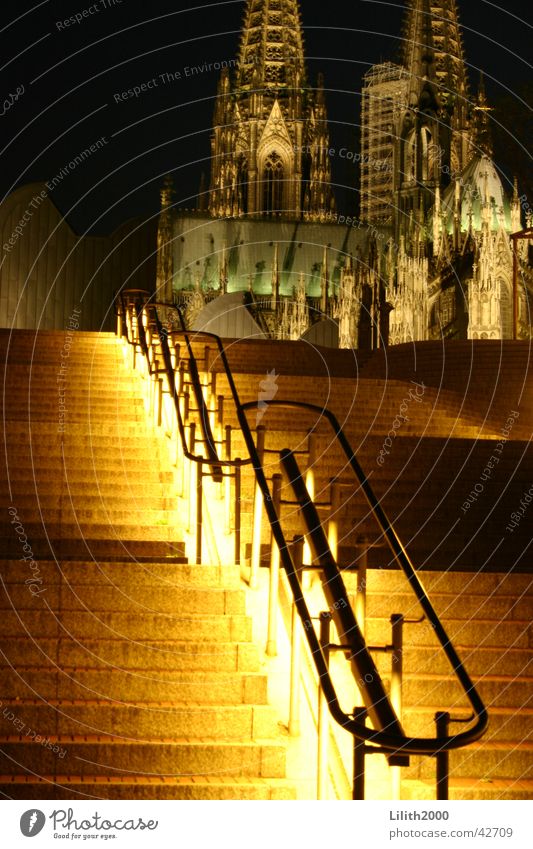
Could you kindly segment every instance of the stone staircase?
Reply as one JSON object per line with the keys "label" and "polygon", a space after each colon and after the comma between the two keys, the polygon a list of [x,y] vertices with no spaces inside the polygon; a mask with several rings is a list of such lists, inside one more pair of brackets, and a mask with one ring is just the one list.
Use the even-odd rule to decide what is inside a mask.
{"label": "stone staircase", "polygon": [[[112,335],[75,333],[69,353],[65,391],[65,433],[58,434],[57,376],[66,334],[0,333],[0,347],[7,362],[3,408],[6,451],[2,461],[2,589],[0,697],[0,792],[7,798],[91,798],[287,799],[296,793],[285,777],[285,737],[267,700],[267,681],[246,611],[243,585],[236,566],[189,566],[185,558],[186,501],[178,500],[166,444],[148,424],[138,383],[124,363],[120,346]],[[434,343],[422,345],[416,363],[407,349],[355,358],[352,352],[318,353],[305,344],[227,343],[241,400],[257,401],[266,372],[276,368],[279,398],[297,398],[335,411],[377,493],[396,526],[451,637],[490,710],[490,729],[481,742],[450,756],[452,799],[533,799],[532,568],[527,516],[513,534],[504,532],[505,523],[533,478],[529,406],[531,371],[524,346],[448,348],[439,361]],[[371,542],[366,636],[373,646],[390,642],[390,613],[416,618],[420,613],[382,543],[361,496],[351,490],[339,511],[340,563],[349,568],[362,535]],[[448,709],[459,719],[469,714],[429,627],[406,624],[404,718],[408,732],[432,735],[434,711]],[[280,409],[265,414],[268,448],[304,447],[310,417]],[[498,444],[505,417],[511,409],[521,412],[481,498],[464,513],[460,510]],[[317,432],[316,493],[326,496],[330,478],[338,472],[340,454],[320,423]],[[434,798],[434,761],[415,758],[403,774],[404,798]],[[375,461],[413,379],[425,382],[424,404],[413,403],[384,466]],[[255,479],[244,469],[242,491],[243,549],[249,540]],[[492,403],[483,394],[482,381],[498,359],[506,386],[496,385]],[[230,394],[213,349],[206,354],[217,375],[216,394]],[[287,537],[302,531],[295,512],[286,522]],[[245,456],[241,436],[233,430],[233,456]],[[390,661],[378,653],[375,658],[387,683]],[[230,403],[225,403],[225,424],[238,424]],[[266,456],[269,476],[278,470],[274,453]],[[346,571],[348,590],[355,594],[355,574]],[[271,532],[264,525],[262,542],[267,555]],[[196,342],[196,355],[205,359],[205,344]]]}
{"label": "stone staircase", "polygon": [[[267,701],[267,677],[261,672],[259,652],[252,640],[252,623],[245,610],[245,594],[236,566],[190,566],[186,564],[182,517],[165,446],[148,424],[137,379],[124,364],[121,346],[112,335],[75,333],[65,358],[66,333],[0,332],[0,348],[5,358],[3,419],[6,447],[0,472],[2,478],[0,644],[0,794],[5,798],[293,799],[295,790],[285,779],[285,742],[274,711]],[[65,377],[62,387],[63,419],[59,421],[58,374]]]}
{"label": "stone staircase", "polygon": [[[533,654],[532,633],[533,605],[533,582],[527,574],[465,573],[448,571],[423,573],[422,580],[434,605],[489,711],[489,728],[482,740],[462,750],[450,752],[450,799],[533,799]],[[405,624],[403,714],[405,732],[421,736],[433,736],[435,732],[434,714],[445,706],[456,719],[469,718],[469,704],[455,681],[453,673],[428,623]],[[420,617],[420,610],[399,573],[376,569],[368,572],[367,621],[367,638],[373,645],[386,644],[390,639],[390,613],[402,613],[411,620]],[[430,759],[413,757],[409,768],[402,770],[402,799],[435,799],[435,763]],[[376,654],[377,665],[386,682],[390,674],[390,660]],[[347,575],[347,585],[355,590],[355,576]],[[462,726],[453,723],[451,729],[458,732]]]}
{"label": "stone staircase", "polygon": [[[450,794],[455,799],[533,799],[533,591],[530,522],[526,520],[510,534],[505,526],[533,481],[533,454],[530,443],[533,376],[527,344],[478,345],[440,346],[428,342],[419,346],[402,346],[364,358],[359,369],[351,352],[337,358],[330,373],[299,373],[298,345],[294,346],[293,359],[276,352],[276,399],[297,399],[328,407],[337,415],[387,514],[391,517],[454,644],[472,676],[490,712],[490,728],[480,743],[450,755]],[[372,646],[390,643],[390,614],[397,613],[416,619],[421,612],[382,542],[364,499],[352,488],[345,491],[339,514],[339,560],[348,568],[361,537],[370,540],[367,607],[367,639]],[[457,718],[468,718],[469,707],[428,624],[406,625],[404,657],[404,718],[406,730],[414,735],[434,736],[434,714],[445,707]],[[273,408],[260,421],[267,427],[266,446],[271,452],[287,447],[306,452],[306,430],[315,425],[317,462],[314,467],[317,501],[329,498],[328,482],[346,462],[318,418],[291,409]],[[236,383],[242,401],[256,401],[265,373],[273,367],[258,343],[247,342],[231,348]],[[403,774],[402,793],[404,799],[435,798],[435,762],[414,757]],[[423,404],[413,402],[383,466],[375,461],[413,379],[425,385]],[[493,455],[497,457],[479,497],[462,509]],[[284,527],[288,539],[303,530],[296,512],[287,510]],[[244,484],[243,517],[251,524],[253,483]],[[376,653],[375,659],[386,682],[390,673],[390,659]],[[263,528],[263,561],[268,563],[269,529]],[[354,572],[345,572],[346,583],[355,598],[356,584]],[[518,412],[502,445],[503,431],[511,411]],[[224,376],[217,374],[217,392],[228,395]],[[275,454],[266,454],[271,473],[277,471]],[[303,470],[308,466],[305,453],[298,458]],[[322,608],[318,602],[311,611],[316,617]],[[282,497],[291,499],[289,489],[282,488]]]}

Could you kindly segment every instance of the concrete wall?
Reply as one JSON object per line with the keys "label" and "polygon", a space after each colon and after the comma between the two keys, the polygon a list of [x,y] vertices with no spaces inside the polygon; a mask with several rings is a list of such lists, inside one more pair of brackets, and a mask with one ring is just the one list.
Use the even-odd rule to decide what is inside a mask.
{"label": "concrete wall", "polygon": [[22,329],[64,329],[74,307],[82,310],[79,318],[81,330],[110,330],[114,328],[113,295],[123,285],[133,288],[153,289],[155,282],[155,257],[157,221],[143,222],[136,220],[129,221],[109,236],[78,236],[63,218],[48,195],[44,184],[36,183],[21,187],[6,198],[0,206],[0,326]]}

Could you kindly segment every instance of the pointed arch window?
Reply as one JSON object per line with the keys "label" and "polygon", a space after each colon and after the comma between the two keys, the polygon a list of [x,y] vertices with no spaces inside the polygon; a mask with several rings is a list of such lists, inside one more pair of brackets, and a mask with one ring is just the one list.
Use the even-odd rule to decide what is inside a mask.
{"label": "pointed arch window", "polygon": [[423,127],[421,130],[421,179],[424,181],[430,180],[431,176],[430,155],[431,135],[427,128]]}
{"label": "pointed arch window", "polygon": [[273,151],[268,157],[265,163],[263,178],[264,193],[263,202],[263,213],[269,216],[278,216],[282,214],[283,208],[283,195],[284,173],[283,162],[280,156],[277,152]]}
{"label": "pointed arch window", "polygon": [[405,155],[404,172],[406,182],[411,182],[416,180],[417,143],[416,132],[412,131],[405,143]]}
{"label": "pointed arch window", "polygon": [[238,159],[237,164],[237,189],[238,203],[241,214],[248,214],[248,163],[245,156],[241,155]]}

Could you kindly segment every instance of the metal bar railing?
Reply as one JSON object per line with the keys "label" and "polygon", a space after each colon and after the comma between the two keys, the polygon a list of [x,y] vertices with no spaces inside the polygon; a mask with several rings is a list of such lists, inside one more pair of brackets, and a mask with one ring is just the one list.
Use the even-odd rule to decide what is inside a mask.
{"label": "metal bar railing", "polygon": [[[174,408],[182,457],[191,463],[187,484],[185,465],[182,469],[182,494],[189,493],[189,530],[196,538],[195,560],[198,564],[202,562],[202,534],[205,466],[209,466],[209,474],[215,482],[221,483],[226,479],[234,478],[235,494],[234,526],[235,544],[235,562],[240,563],[241,539],[241,466],[250,464],[251,460],[231,459],[231,453],[223,459],[219,458],[212,432],[208,409],[204,397],[195,356],[186,331],[176,331],[185,337],[189,356],[189,380],[185,379],[184,363],[179,363],[176,369],[176,355],[170,351],[169,338],[173,332],[164,327],[159,317],[158,308],[176,309],[152,300],[150,294],[142,290],[126,290],[118,295],[117,326],[133,349],[135,367],[137,349],[142,353],[150,377],[164,373],[168,383],[168,392]],[[195,422],[187,423],[191,412],[188,386],[192,386],[203,439],[199,439],[195,434]],[[196,454],[196,443],[203,445],[207,456]],[[157,411],[157,421],[161,420],[162,399]],[[157,390],[163,398],[162,380]],[[164,367],[159,368],[158,358],[160,354]],[[182,326],[183,317],[176,311]],[[159,353],[154,356],[154,345]],[[176,370],[179,378],[176,382]]]}
{"label": "metal bar railing", "polygon": [[[472,708],[474,725],[466,731],[451,735],[439,735],[435,738],[413,737],[399,733],[391,733],[390,728],[398,728],[399,722],[390,704],[382,710],[385,715],[393,715],[395,720],[390,727],[386,721],[375,729],[367,728],[350,715],[342,711],[321,652],[319,642],[312,628],[306,631],[309,646],[333,716],[337,722],[357,737],[373,744],[390,753],[399,753],[434,756],[440,752],[460,748],[480,739],[489,724],[487,710],[436,613],[400,540],[386,515],[335,416],[328,409],[307,403],[277,399],[263,402],[270,407],[287,407],[307,410],[317,414],[328,421],[358,482],[384,537],[416,596],[423,611],[443,649]],[[261,469],[256,469],[257,458],[252,455],[254,468],[264,494],[266,511],[271,522],[273,535],[279,547],[281,559],[293,591],[302,621],[307,621],[310,617],[297,580],[289,549],[284,538],[279,517],[275,515],[269,491]],[[256,401],[241,405],[243,412],[256,407]],[[327,541],[322,530],[321,553],[327,549]],[[372,706],[372,711],[381,710],[380,704]],[[303,503],[308,503],[310,499],[304,496]]]}
{"label": "metal bar railing", "polygon": [[361,690],[367,710],[376,728],[385,729],[399,737],[405,736],[398,718],[392,707],[382,681],[366,644],[351,606],[341,573],[330,551],[326,536],[316,509],[296,460],[292,452],[284,449],[280,454],[281,466],[294,493],[305,528],[305,535],[311,551],[312,559],[317,562],[323,577],[323,591],[337,629],[340,641],[348,646],[355,680],[362,683]]}
{"label": "metal bar railing", "polygon": [[[350,653],[367,706],[376,728],[366,728],[360,709],[349,715],[341,709],[318,636],[313,628],[303,628],[318,675],[322,692],[334,719],[361,743],[366,742],[372,744],[366,750],[387,754],[390,763],[405,763],[405,753],[440,757],[440,787],[444,787],[444,753],[477,741],[485,731],[488,719],[487,712],[432,605],[404,548],[375,494],[335,416],[328,409],[301,402],[274,400],[262,402],[270,406],[287,406],[317,413],[330,424],[388,545],[412,588],[457,677],[473,709],[473,727],[454,735],[448,735],[448,723],[439,722],[436,738],[410,737],[404,733],[397,715],[388,698],[363,636],[352,613],[337,619]],[[246,414],[248,410],[257,409],[257,402],[241,404],[222,343],[218,335],[202,332],[194,335],[211,339],[216,347],[226,375],[240,428],[250,460],[219,460],[214,441],[205,440],[207,452],[210,445],[215,449],[215,457],[197,457],[188,452],[186,440],[182,439],[184,454],[194,462],[219,467],[232,466],[240,472],[242,465],[252,465],[282,566],[286,574],[300,623],[308,623],[311,617],[302,590],[298,566],[283,533],[280,516],[281,510],[275,506]],[[351,610],[350,606],[338,602],[347,600],[346,590],[309,493],[291,451],[282,452],[281,461],[290,480],[306,522],[307,536],[313,552],[325,574],[325,585],[332,601],[331,609],[337,612]],[[153,304],[169,384],[173,393],[180,435],[184,434],[167,337],[162,331],[157,312],[157,305]],[[181,333],[185,338],[190,360],[195,362],[194,353],[180,311]],[[142,321],[137,321],[138,330],[142,338]],[[192,382],[200,385],[198,374]],[[202,411],[202,404],[198,399],[197,405]]]}
{"label": "metal bar railing", "polygon": [[[177,313],[179,317],[188,353],[189,371],[204,441],[205,449],[210,463],[213,480],[220,483],[222,480],[222,473],[217,452],[216,443],[212,431],[208,408],[205,401],[197,365],[196,358],[193,352],[190,340],[181,311],[177,308]],[[156,319],[159,330],[161,326],[156,306]]]}

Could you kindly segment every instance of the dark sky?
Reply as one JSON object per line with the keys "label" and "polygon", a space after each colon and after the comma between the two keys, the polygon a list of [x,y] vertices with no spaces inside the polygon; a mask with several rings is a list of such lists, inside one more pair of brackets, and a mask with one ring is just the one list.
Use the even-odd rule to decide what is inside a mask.
{"label": "dark sky", "polygon": [[[214,97],[219,73],[211,69],[188,77],[185,69],[236,57],[244,0],[210,3],[200,0],[93,0],[2,3],[2,92],[0,189],[3,197],[19,184],[55,177],[76,155],[103,136],[107,142],[82,165],[66,174],[52,197],[78,231],[107,231],[130,216],[157,213],[159,184],[167,171],[174,174],[178,200],[185,206],[193,206],[202,170],[208,172],[209,139]],[[397,57],[404,2],[301,0],[310,79],[314,83],[319,69],[325,73],[333,145],[357,149],[361,77],[372,63]],[[514,122],[524,122],[531,113],[522,103],[525,82],[531,82],[531,5],[520,0],[506,0],[505,8],[486,0],[464,0],[460,3],[471,80],[477,84],[479,69],[484,71],[491,100],[508,105],[496,114],[501,123],[499,147],[510,162],[525,155],[520,147]],[[335,180],[349,187],[337,193],[341,208],[352,208],[357,175],[346,167],[335,173]],[[137,97],[118,103],[115,95],[154,79],[158,84]],[[81,22],[66,26],[60,22],[86,10]],[[178,71],[181,79],[169,78]]]}

